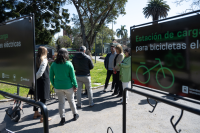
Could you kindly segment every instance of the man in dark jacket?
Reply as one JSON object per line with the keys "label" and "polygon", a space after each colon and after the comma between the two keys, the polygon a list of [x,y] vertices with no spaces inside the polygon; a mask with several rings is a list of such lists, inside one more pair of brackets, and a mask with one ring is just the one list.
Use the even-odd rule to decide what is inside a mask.
{"label": "man in dark jacket", "polygon": [[[107,70],[107,75],[105,83],[104,91],[105,93],[108,85],[109,80],[111,76],[111,74],[113,78],[113,73],[114,61],[115,55],[116,57],[115,46],[113,45],[111,45],[111,52],[107,54],[107,55],[104,61],[104,65]],[[111,92],[114,88],[114,82],[112,81]]]}
{"label": "man in dark jacket", "polygon": [[78,85],[77,96],[77,100],[78,108],[81,108],[81,93],[83,85],[83,83],[85,84],[85,88],[87,89],[89,101],[89,105],[90,107],[94,106],[93,99],[93,95],[91,85],[91,81],[90,70],[93,69],[94,66],[91,59],[88,55],[85,54],[86,48],[85,46],[81,46],[79,50],[80,52],[81,53],[77,53],[72,60],[73,65],[75,70],[76,77]]}

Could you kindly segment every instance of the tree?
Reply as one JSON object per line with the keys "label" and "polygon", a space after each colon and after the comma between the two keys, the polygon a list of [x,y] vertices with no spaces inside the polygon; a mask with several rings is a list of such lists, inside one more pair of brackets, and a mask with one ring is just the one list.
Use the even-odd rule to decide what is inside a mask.
{"label": "tree", "polygon": [[120,38],[121,36],[121,40],[123,38],[127,38],[128,34],[127,28],[126,30],[125,28],[126,26],[125,25],[121,25],[121,28],[116,30],[117,37]]}
{"label": "tree", "polygon": [[12,18],[19,17],[19,13],[16,13],[15,11],[17,3],[17,1],[13,0],[1,0],[0,3],[0,23],[5,22],[5,21],[10,19]]}
{"label": "tree", "polygon": [[52,38],[48,44],[49,45],[56,48],[55,44],[56,42],[56,40],[54,36],[52,36]]}
{"label": "tree", "polygon": [[98,31],[97,38],[101,39],[101,43],[103,39],[103,43],[112,43],[112,38],[113,40],[112,36],[116,34],[115,33],[112,29],[110,29],[106,26],[103,25],[100,32],[99,33]]}
{"label": "tree", "polygon": [[[153,21],[159,20],[161,18],[166,18],[168,16],[168,12],[170,9],[169,5],[166,4],[166,1],[160,0],[150,0],[146,7],[143,8],[143,13],[145,16],[145,18],[149,18],[151,16]],[[158,22],[153,22],[153,24],[158,24]]]}
{"label": "tree", "polygon": [[[189,10],[190,11],[194,11],[195,9],[199,9],[200,7],[200,0],[193,0],[191,4],[190,3],[191,9],[186,9],[183,13],[185,13]],[[185,2],[183,1],[188,2],[192,0],[190,0],[176,0],[175,3],[180,6],[182,2]]]}
{"label": "tree", "polygon": [[71,31],[72,39],[72,48],[76,48],[74,49],[79,48],[81,48],[79,47],[83,45],[83,41],[81,37],[81,33],[80,26],[78,25],[74,25],[76,26],[72,27]]}
{"label": "tree", "polygon": [[[83,44],[91,51],[92,45],[93,45],[96,34],[95,30],[96,31],[99,32],[102,25],[112,22],[112,20],[116,19],[118,16],[122,14],[123,16],[125,13],[125,9],[124,7],[127,0],[70,0],[68,1],[72,2],[76,9],[78,14],[78,19],[76,18],[73,19],[75,20],[79,20],[81,27],[81,35],[83,40]],[[85,21],[89,20],[88,27],[89,27],[87,32],[86,30],[84,21]]]}
{"label": "tree", "polygon": [[[11,16],[12,16],[12,18],[16,17],[16,15],[18,15],[17,17],[20,17],[25,15],[29,15],[30,13],[34,13],[35,15],[35,34],[36,44],[48,44],[54,34],[60,32],[60,30],[61,28],[66,29],[70,29],[70,27],[66,24],[69,23],[68,17],[69,18],[68,10],[67,9],[63,9],[61,10],[62,14],[60,15],[59,16],[60,11],[60,7],[64,5],[66,1],[66,0],[20,0],[21,1],[14,0],[8,0],[11,1],[15,1],[15,3],[10,4],[10,5],[5,1],[9,1],[7,0],[3,0],[3,3],[0,3],[1,4],[0,6],[4,5],[9,5],[11,11],[7,11],[12,15],[9,15],[6,12],[6,19],[7,19]],[[2,10],[6,11],[6,7]]]}
{"label": "tree", "polygon": [[61,48],[64,47],[66,48],[71,46],[72,44],[72,43],[71,39],[67,36],[63,35],[65,36],[62,36],[58,37],[57,41],[56,41],[58,45],[60,45]]}
{"label": "tree", "polygon": [[[96,36],[96,40],[97,44],[101,44],[105,42],[107,43],[111,43],[112,41],[112,37],[114,33],[115,36],[115,32],[107,27],[108,26],[103,25],[102,26]],[[72,47],[74,48],[78,48],[83,45],[83,41],[81,37],[81,25],[79,19],[78,21],[78,16],[77,18],[76,16],[77,20],[72,20],[74,21],[74,27],[72,27],[72,33],[73,43]],[[89,20],[85,19],[84,21],[86,32],[87,34],[90,30],[89,25]],[[75,14],[73,18],[73,19],[75,18]]]}

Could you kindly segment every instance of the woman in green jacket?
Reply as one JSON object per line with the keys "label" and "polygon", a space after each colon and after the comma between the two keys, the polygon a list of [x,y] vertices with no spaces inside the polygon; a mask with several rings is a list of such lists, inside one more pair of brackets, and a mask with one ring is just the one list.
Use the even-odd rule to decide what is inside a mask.
{"label": "woman in green jacket", "polygon": [[[128,87],[129,82],[130,84],[131,78],[131,50],[130,48],[126,48],[124,51],[125,57],[123,61],[119,64],[120,70],[120,79],[122,83],[123,86],[123,90]],[[128,92],[126,92],[126,102],[128,98]],[[123,100],[122,98],[120,102],[121,102],[122,104]]]}
{"label": "woman in green jacket", "polygon": [[52,85],[54,86],[56,94],[57,94],[59,103],[59,112],[61,119],[60,124],[63,125],[65,124],[65,96],[66,96],[71,109],[74,115],[74,120],[77,120],[79,116],[77,111],[74,99],[74,92],[78,91],[77,90],[77,83],[74,71],[74,68],[72,64],[69,60],[69,57],[67,49],[63,48],[61,48],[58,52],[56,60],[52,64],[50,70],[50,80]]}

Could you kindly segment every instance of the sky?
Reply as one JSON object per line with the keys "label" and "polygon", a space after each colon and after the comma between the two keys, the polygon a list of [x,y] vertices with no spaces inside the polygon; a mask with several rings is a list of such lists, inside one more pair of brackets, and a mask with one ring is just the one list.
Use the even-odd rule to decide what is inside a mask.
{"label": "sky", "polygon": [[[150,16],[147,20],[144,16],[142,12],[143,12],[143,8],[147,6],[147,2],[150,0],[128,0],[128,1],[125,6],[126,15],[123,16],[121,15],[117,18],[116,23],[117,24],[113,24],[113,30],[116,31],[116,29],[120,28],[122,24],[127,26],[125,27],[128,31],[128,36],[130,36],[130,28],[131,26],[140,24],[150,22],[152,21],[152,18]],[[187,9],[190,9],[190,7],[192,0],[191,0],[188,2],[184,2],[179,6],[178,7],[175,3],[174,4],[175,0],[166,0],[167,3],[170,7],[171,8],[169,12],[167,17],[170,17],[178,15],[183,12]],[[69,20],[70,18],[70,21],[73,14],[77,14],[76,7],[75,9],[74,5],[65,5],[65,6],[61,8],[68,9],[68,13],[70,14]],[[57,39],[58,36],[63,36],[63,30],[62,30],[54,36]],[[112,23],[108,24],[107,25],[111,30],[112,28]],[[71,22],[68,24],[72,27],[73,27],[73,23]],[[118,39],[116,36],[114,37],[117,39]]]}

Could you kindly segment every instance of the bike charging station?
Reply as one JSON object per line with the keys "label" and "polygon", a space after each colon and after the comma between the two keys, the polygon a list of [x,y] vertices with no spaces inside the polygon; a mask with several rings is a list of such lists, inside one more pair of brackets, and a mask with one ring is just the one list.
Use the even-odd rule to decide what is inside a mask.
{"label": "bike charging station", "polygon": [[[12,113],[6,112],[9,117],[17,121],[20,119],[19,114],[20,116],[20,112],[19,107],[22,101],[31,105],[39,107],[43,112],[43,119],[44,133],[48,133],[49,131],[48,116],[48,111],[46,105],[38,101],[37,95],[37,84],[36,76],[35,53],[35,18],[34,14],[29,14],[31,15],[21,17],[10,21],[5,22],[0,24],[0,83],[7,84],[15,86],[17,86],[17,95],[8,93],[0,90],[0,94],[6,97],[14,99],[16,102],[16,106],[13,110],[15,111],[18,110],[17,115]],[[35,93],[34,98],[36,99],[32,100],[24,97],[19,96],[19,90],[20,86],[25,88],[34,90]],[[14,118],[18,117],[17,120]]]}
{"label": "bike charging station", "polygon": [[[132,74],[131,88],[126,88],[123,92],[123,97],[126,97],[126,91],[128,91],[147,97],[147,101],[149,105],[153,107],[153,111],[148,111],[152,114],[155,109],[158,101],[172,106],[181,109],[181,114],[179,118],[174,125],[173,120],[174,116],[171,117],[170,122],[176,133],[180,133],[179,132],[176,127],[180,121],[183,115],[184,110],[195,114],[200,116],[200,109],[189,106],[170,100],[161,97],[155,96],[146,92],[141,91],[136,88],[133,89],[133,87],[137,87],[141,89],[172,97],[176,99],[180,99],[189,102],[200,105],[200,81],[199,83],[200,75],[200,63],[199,59],[200,53],[200,27],[199,23],[200,19],[199,10],[192,12],[164,19],[135,26],[130,27],[130,31],[131,51],[131,70]],[[122,132],[126,133],[126,98],[123,98],[123,127]],[[149,101],[150,98],[156,101],[155,105],[151,104]],[[156,22],[159,24],[152,24]]]}

